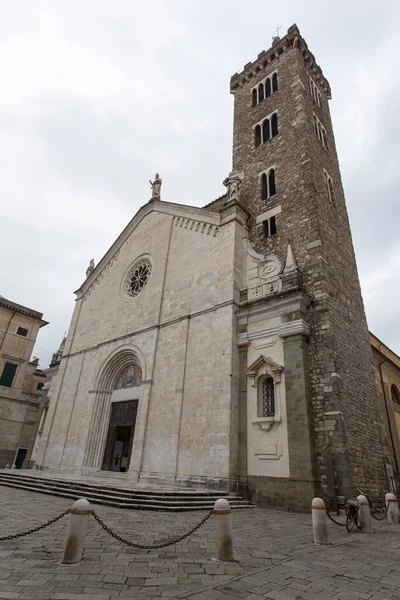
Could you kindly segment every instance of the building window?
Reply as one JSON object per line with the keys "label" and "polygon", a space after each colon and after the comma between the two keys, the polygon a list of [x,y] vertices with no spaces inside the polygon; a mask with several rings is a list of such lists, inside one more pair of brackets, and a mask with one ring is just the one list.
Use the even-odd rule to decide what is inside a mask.
{"label": "building window", "polygon": [[261,102],[264,98],[264,86],[261,82],[258,88],[258,102]]}
{"label": "building window", "polygon": [[261,143],[265,143],[271,139],[271,137],[274,137],[278,135],[278,115],[279,114],[275,113],[267,118],[262,122],[262,127],[259,123],[254,127],[255,145],[257,148]]}
{"label": "building window", "polygon": [[44,383],[40,382],[37,385],[37,390],[39,390],[39,391],[43,389]]}
{"label": "building window", "polygon": [[264,143],[270,139],[270,121],[267,119],[265,119],[263,123],[262,131],[263,135],[263,143]]}
{"label": "building window", "polygon": [[275,400],[274,381],[271,376],[267,376],[264,380],[262,384],[262,412],[261,417],[271,417],[275,416]]}
{"label": "building window", "polygon": [[308,75],[309,89],[312,96],[315,101],[318,105],[319,106],[321,106],[321,93],[313,80],[310,75]]}
{"label": "building window", "polygon": [[261,199],[266,200],[276,195],[275,175],[275,171],[272,167],[270,170],[265,173],[261,174]]}
{"label": "building window", "polygon": [[265,85],[266,93],[266,97],[269,97],[271,94],[271,82],[269,78],[266,81]]}
{"label": "building window", "polygon": [[270,169],[268,176],[268,183],[269,193],[269,197],[274,197],[272,196],[276,195],[275,176],[275,171],[274,169]]}
{"label": "building window", "polygon": [[278,76],[276,72],[275,72],[272,77],[272,90],[273,92],[277,92],[278,90]]}
{"label": "building window", "polygon": [[391,388],[391,397],[392,401],[399,405],[400,405],[400,395],[395,385],[392,385]]}
{"label": "building window", "polygon": [[333,184],[332,179],[325,169],[324,170],[324,176],[327,193],[329,199],[332,204],[334,201]]}
{"label": "building window", "polygon": [[278,117],[277,113],[273,113],[271,121],[272,137],[275,137],[277,134],[278,136]]}
{"label": "building window", "polygon": [[317,116],[313,113],[314,125],[315,130],[317,137],[324,147],[326,148],[326,142],[327,136],[325,128],[323,126]]}
{"label": "building window", "polygon": [[17,368],[18,365],[11,363],[6,362],[3,368],[3,370],[0,379],[0,386],[9,387],[11,388]]}
{"label": "building window", "polygon": [[268,190],[267,177],[265,173],[263,173],[261,177],[261,198],[262,200],[266,200],[268,197]]}
{"label": "building window", "polygon": [[27,328],[19,327],[18,326],[16,333],[16,335],[23,336],[23,337],[27,337],[28,333],[29,330]]}
{"label": "building window", "polygon": [[276,71],[272,76],[268,77],[265,81],[260,83],[257,87],[253,88],[252,93],[252,102],[253,106],[263,101],[264,99],[269,97],[273,93],[278,91],[278,75]]}
{"label": "building window", "polygon": [[277,231],[276,226],[276,221],[275,216],[271,217],[271,218],[264,221],[263,222],[264,233],[265,237],[269,237],[275,235]]}

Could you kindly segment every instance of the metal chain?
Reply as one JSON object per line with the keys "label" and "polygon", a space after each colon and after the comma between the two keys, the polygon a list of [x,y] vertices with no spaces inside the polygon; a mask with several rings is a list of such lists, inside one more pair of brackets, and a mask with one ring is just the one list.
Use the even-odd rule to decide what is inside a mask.
{"label": "metal chain", "polygon": [[[388,508],[385,502],[385,509],[384,509],[382,518],[375,516],[375,513],[371,511],[371,515],[375,520],[379,521],[383,521],[387,514]],[[379,512],[379,508],[375,510],[377,511],[375,512]]]}
{"label": "metal chain", "polygon": [[175,544],[183,540],[188,537],[196,531],[210,518],[213,513],[212,509],[199,523],[188,532],[181,536],[172,540],[155,545],[146,545],[134,543],[121,537],[115,533],[110,529],[104,523],[94,511],[91,512],[94,518],[106,532],[116,539],[120,542],[134,548],[149,550],[155,549],[159,549],[167,547]]}
{"label": "metal chain", "polygon": [[329,519],[335,523],[337,525],[342,526],[346,526],[346,523],[342,523],[338,521],[335,520],[330,514],[327,508],[326,513]]}
{"label": "metal chain", "polygon": [[1,537],[0,536],[0,541],[3,541],[15,539],[34,533],[49,526],[62,518],[71,511],[68,508],[67,510],[63,512],[59,515],[46,523],[41,525],[37,527],[24,532],[22,532],[12,535]]}

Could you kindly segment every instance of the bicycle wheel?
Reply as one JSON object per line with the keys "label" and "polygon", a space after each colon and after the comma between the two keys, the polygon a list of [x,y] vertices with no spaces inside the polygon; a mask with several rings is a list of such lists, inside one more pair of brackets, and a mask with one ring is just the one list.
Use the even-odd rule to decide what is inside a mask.
{"label": "bicycle wheel", "polygon": [[351,514],[347,514],[346,517],[346,528],[348,532],[351,532],[353,528],[355,523],[354,516]]}

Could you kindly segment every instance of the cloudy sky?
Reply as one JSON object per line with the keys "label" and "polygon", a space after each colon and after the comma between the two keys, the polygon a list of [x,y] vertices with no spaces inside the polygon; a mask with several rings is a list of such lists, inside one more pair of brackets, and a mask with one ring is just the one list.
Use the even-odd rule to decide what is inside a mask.
{"label": "cloudy sky", "polygon": [[396,0],[311,1],[219,0],[0,0],[0,60],[1,68],[0,121],[1,256],[0,295],[43,312],[50,324],[41,330],[34,352],[45,368],[68,327],[74,304],[73,292],[83,281],[90,257],[97,263],[133,215],[151,196],[148,181],[158,169],[163,179],[163,200],[202,206],[223,193],[222,179],[230,172],[233,98],[229,93],[229,77],[270,46],[272,32],[281,25],[281,37],[295,21],[332,86],[331,110],[367,315],[370,329],[393,350],[400,354],[400,333],[397,295],[400,291],[400,240],[397,234],[400,192],[400,116],[399,112],[400,80],[398,74],[400,3]]}

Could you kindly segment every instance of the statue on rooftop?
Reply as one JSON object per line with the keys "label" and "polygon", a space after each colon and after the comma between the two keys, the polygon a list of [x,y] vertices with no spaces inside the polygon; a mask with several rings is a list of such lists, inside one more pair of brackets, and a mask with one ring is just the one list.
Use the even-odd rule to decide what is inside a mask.
{"label": "statue on rooftop", "polygon": [[92,259],[91,258],[90,263],[86,271],[86,278],[88,278],[92,272],[93,272],[95,267],[94,263],[94,259]]}
{"label": "statue on rooftop", "polygon": [[239,201],[240,195],[240,190],[242,181],[239,176],[231,173],[223,182],[223,184],[227,189],[228,201],[234,200]]}
{"label": "statue on rooftop", "polygon": [[152,198],[160,199],[160,197],[162,181],[160,178],[158,173],[156,173],[154,182],[153,183],[150,179],[149,182],[152,188]]}

